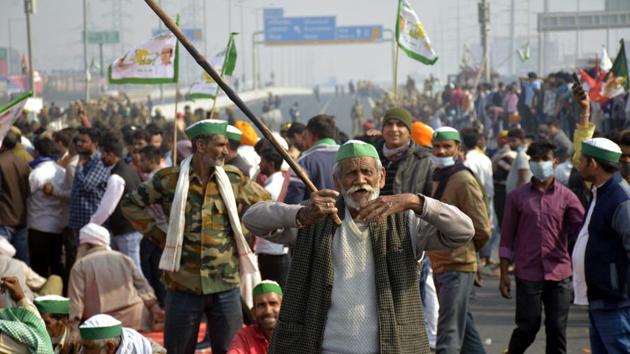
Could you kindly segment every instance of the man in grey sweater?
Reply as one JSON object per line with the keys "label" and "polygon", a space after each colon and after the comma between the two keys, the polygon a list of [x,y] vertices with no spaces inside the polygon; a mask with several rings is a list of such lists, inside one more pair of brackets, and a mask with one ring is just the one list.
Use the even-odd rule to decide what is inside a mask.
{"label": "man in grey sweater", "polygon": [[[251,207],[242,219],[252,233],[274,242],[294,246],[294,261],[291,268],[279,320],[269,352],[273,354],[294,352],[299,347],[301,353],[430,353],[423,323],[423,312],[419,293],[417,263],[424,250],[456,248],[468,242],[474,233],[471,219],[456,208],[420,194],[401,194],[379,197],[379,193],[385,182],[385,173],[375,148],[363,142],[351,140],[342,146],[336,155],[333,175],[337,191],[325,190],[313,193],[305,205],[290,205],[273,202],[262,202]],[[337,214],[343,221],[341,225],[336,225],[329,216]]]}

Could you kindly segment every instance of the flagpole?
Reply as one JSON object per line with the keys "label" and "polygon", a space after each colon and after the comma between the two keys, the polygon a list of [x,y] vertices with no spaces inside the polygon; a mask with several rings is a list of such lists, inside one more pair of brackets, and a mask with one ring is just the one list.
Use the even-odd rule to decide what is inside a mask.
{"label": "flagpole", "polygon": [[394,87],[393,88],[394,100],[394,104],[397,105],[397,98],[398,100],[397,94],[398,90],[397,83],[398,68],[399,54],[399,47],[396,43],[395,53],[394,64],[394,74],[393,83]]}
{"label": "flagpole", "polygon": [[213,103],[211,110],[210,119],[214,119],[214,115],[215,109],[217,102],[218,96],[220,92],[220,88],[218,85],[214,96]]}
{"label": "flagpole", "polygon": [[177,166],[177,146],[178,118],[178,102],[179,82],[179,78],[176,82],[175,89],[175,98],[174,117],[174,121],[173,142],[172,155],[173,166]]}
{"label": "flagpole", "polygon": [[[195,60],[204,70],[219,86],[236,106],[243,112],[260,131],[265,138],[267,139],[294,171],[299,178],[304,182],[308,189],[315,193],[318,190],[302,168],[288,153],[279,143],[269,128],[257,117],[253,113],[231,87],[225,83],[221,77],[200,53],[182,31],[154,0],[144,0],[147,4],[157,16],[161,18],[164,23],[169,29],[178,39]],[[341,221],[338,215],[330,215],[335,223],[340,225]]]}

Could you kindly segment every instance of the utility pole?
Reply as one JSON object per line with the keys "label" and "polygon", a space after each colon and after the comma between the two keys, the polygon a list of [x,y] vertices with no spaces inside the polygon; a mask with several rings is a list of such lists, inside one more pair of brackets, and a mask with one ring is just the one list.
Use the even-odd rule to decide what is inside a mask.
{"label": "utility pole", "polygon": [[516,55],[515,40],[516,42],[515,33],[515,0],[511,0],[510,13],[510,59],[510,72],[511,76],[516,77],[515,59]]}
{"label": "utility pole", "polygon": [[83,0],[83,49],[84,69],[85,81],[84,79],[85,87],[85,96],[86,104],[89,99],[89,89],[88,58],[87,52],[88,42],[88,38],[87,15],[87,0]]}
{"label": "utility pole", "polygon": [[489,43],[490,19],[490,8],[488,0],[481,0],[478,4],[478,18],[480,27],[480,31],[481,41],[483,52],[482,66],[483,78],[486,83],[491,81],[489,50]]}
{"label": "utility pole", "polygon": [[460,0],[457,0],[456,8],[457,8],[456,12],[457,20],[457,52],[456,50],[457,55],[458,67],[457,69],[459,70],[459,67],[462,61],[461,50],[461,29],[460,4]]}
{"label": "utility pole", "polygon": [[27,45],[28,55],[29,77],[29,86],[32,91],[34,96],[36,95],[34,75],[34,70],[32,56],[32,45],[31,34],[30,15],[35,13],[35,10],[33,0],[25,0],[24,4],[25,4],[26,25],[27,29]]}
{"label": "utility pole", "polygon": [[580,0],[577,0],[577,9],[576,14],[577,12],[576,19],[576,43],[575,47],[576,67],[577,65],[579,60],[580,52],[580,25],[579,21],[580,15]]}

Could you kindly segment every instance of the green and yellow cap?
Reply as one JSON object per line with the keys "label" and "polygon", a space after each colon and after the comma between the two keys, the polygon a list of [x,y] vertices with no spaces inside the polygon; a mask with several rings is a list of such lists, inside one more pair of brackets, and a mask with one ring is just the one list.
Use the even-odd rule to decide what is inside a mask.
{"label": "green and yellow cap", "polygon": [[68,315],[70,311],[70,299],[68,298],[57,295],[46,295],[35,298],[33,302],[41,314],[45,313],[50,314]]}
{"label": "green and yellow cap", "polygon": [[593,138],[582,142],[582,154],[591,157],[604,161],[616,164],[619,162],[622,152],[620,148],[617,144],[610,140],[605,138]]}
{"label": "green and yellow cap", "polygon": [[268,293],[272,293],[272,292],[282,296],[283,294],[282,290],[280,286],[277,282],[270,280],[264,280],[254,287],[253,292],[253,296],[254,298],[260,295]]}
{"label": "green and yellow cap", "polygon": [[220,120],[214,119],[206,119],[197,122],[193,124],[186,128],[185,132],[190,140],[194,139],[199,136],[226,135],[227,128],[228,124],[227,121]]}
{"label": "green and yellow cap", "polygon": [[122,323],[113,317],[105,314],[100,314],[91,317],[82,324],[79,328],[81,338],[85,340],[98,340],[112,338],[122,335]]}
{"label": "green and yellow cap", "polygon": [[226,135],[229,140],[232,140],[240,143],[241,140],[243,135],[243,132],[239,129],[232,125],[227,125]]}
{"label": "green and yellow cap", "polygon": [[433,142],[438,142],[452,140],[459,142],[461,142],[461,140],[460,133],[455,129],[451,127],[443,127],[436,129],[433,134],[432,141]]}
{"label": "green and yellow cap", "polygon": [[350,140],[345,143],[341,145],[336,154],[335,161],[337,162],[346,159],[350,158],[363,157],[372,157],[379,160],[379,157],[375,147],[368,143],[358,140]]}

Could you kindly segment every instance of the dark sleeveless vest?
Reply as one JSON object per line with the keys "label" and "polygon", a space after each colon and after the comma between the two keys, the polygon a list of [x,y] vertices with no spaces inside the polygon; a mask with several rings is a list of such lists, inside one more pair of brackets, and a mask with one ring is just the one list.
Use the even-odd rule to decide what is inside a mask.
{"label": "dark sleeveless vest", "polygon": [[[111,174],[119,175],[125,182],[125,187],[121,201],[127,193],[135,190],[140,186],[141,182],[140,178],[137,172],[121,159],[114,167],[111,171]],[[108,220],[108,224],[112,232],[112,236],[115,236],[135,232],[135,230],[123,215],[121,210],[120,200],[114,211]]]}
{"label": "dark sleeveless vest", "polygon": [[[376,288],[378,314],[379,352],[383,354],[430,354],[428,342],[424,327],[424,318],[419,289],[419,274],[408,227],[408,220],[406,212],[389,216],[385,222],[368,224],[375,264]],[[332,239],[338,226],[330,218],[326,218],[323,222],[303,228],[299,232],[293,252],[292,263],[284,293],[278,325],[274,330],[269,352],[271,354],[320,354],[328,310],[330,306],[333,285]],[[337,206],[341,212],[340,219],[344,218],[343,212],[345,208],[341,200]]]}

